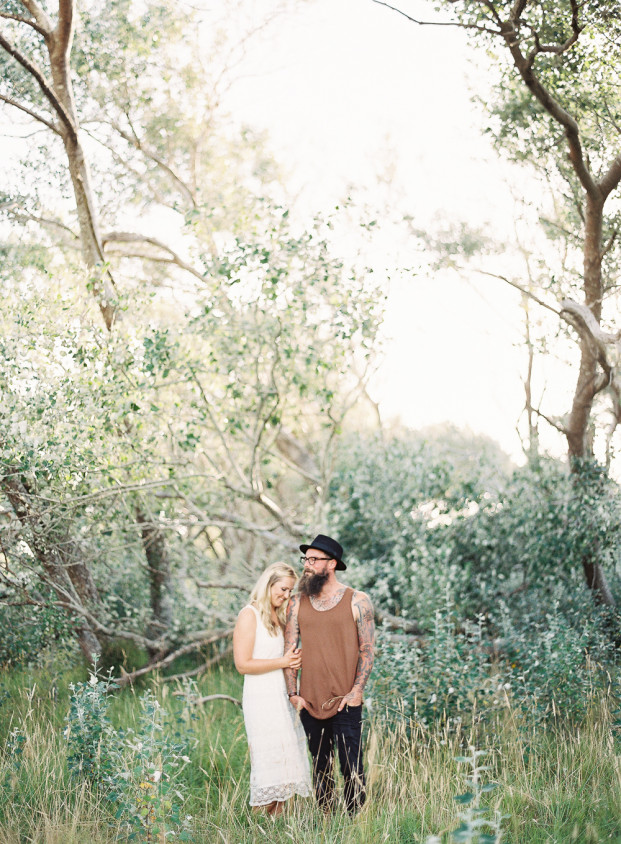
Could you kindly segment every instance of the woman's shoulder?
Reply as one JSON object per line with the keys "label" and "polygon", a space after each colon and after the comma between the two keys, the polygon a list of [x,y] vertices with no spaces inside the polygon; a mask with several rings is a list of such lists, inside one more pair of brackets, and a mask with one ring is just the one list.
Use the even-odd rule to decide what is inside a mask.
{"label": "woman's shoulder", "polygon": [[238,615],[238,621],[249,623],[255,622],[259,618],[259,614],[257,608],[250,604],[246,604],[239,612]]}

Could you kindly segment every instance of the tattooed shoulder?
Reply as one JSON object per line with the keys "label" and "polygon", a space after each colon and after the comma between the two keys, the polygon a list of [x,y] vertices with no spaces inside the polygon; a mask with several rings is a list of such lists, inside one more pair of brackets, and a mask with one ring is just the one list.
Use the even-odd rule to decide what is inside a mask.
{"label": "tattooed shoulder", "polygon": [[372,603],[366,593],[359,591],[355,591],[352,600],[352,606],[354,607],[356,615],[360,620],[369,619],[373,619],[373,615],[374,615]]}

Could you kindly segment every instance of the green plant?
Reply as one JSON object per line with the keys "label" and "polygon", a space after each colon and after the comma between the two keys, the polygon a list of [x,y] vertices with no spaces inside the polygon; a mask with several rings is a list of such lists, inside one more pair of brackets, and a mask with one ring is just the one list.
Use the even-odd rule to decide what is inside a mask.
{"label": "green plant", "polygon": [[173,839],[190,840],[188,829],[191,817],[183,812],[187,797],[187,790],[180,776],[190,759],[188,755],[191,730],[178,730],[171,735],[169,717],[152,692],[146,691],[140,700],[140,712],[137,727],[118,731],[118,742],[114,753],[112,770],[105,779],[110,800],[117,806],[116,818],[126,830],[129,840],[154,841]]}
{"label": "green plant", "polygon": [[87,682],[69,684],[71,692],[64,735],[67,741],[67,767],[72,774],[86,778],[96,786],[100,786],[106,776],[110,773],[112,764],[112,751],[111,743],[114,733],[108,714],[110,699],[107,692],[116,687],[108,680],[100,680],[97,675],[97,662],[95,664]]}
{"label": "green plant", "polygon": [[[96,664],[87,682],[71,684],[71,697],[65,732],[68,747],[67,764],[72,775],[87,779],[95,789],[101,793],[115,810],[115,818],[130,840],[150,841],[172,839],[187,840],[188,817],[182,814],[188,796],[179,775],[190,761],[188,754],[191,732],[183,721],[183,729],[172,730],[168,714],[149,690],[140,697],[140,712],[135,727],[115,729],[109,715],[110,701],[109,691],[117,687],[108,680],[98,679]],[[183,719],[178,716],[177,727]]]}
{"label": "green plant", "polygon": [[443,608],[436,610],[433,629],[424,641],[412,640],[380,630],[378,634],[378,654],[369,689],[372,708],[379,715],[392,719],[396,714],[416,722],[425,730],[433,730],[439,726],[452,730],[461,729],[488,719],[492,713],[506,707],[509,687],[508,677],[494,666],[486,645],[482,620],[474,624],[458,625],[452,603],[447,599]]}
{"label": "green plant", "polygon": [[[481,774],[490,768],[479,764],[479,758],[487,754],[485,750],[477,750],[470,745],[470,756],[456,756],[457,763],[468,765],[468,770],[464,775],[464,779],[467,790],[454,798],[460,807],[459,814],[459,826],[452,832],[451,837],[456,844],[499,844],[503,835],[501,825],[504,818],[497,809],[491,818],[489,808],[480,804],[483,795],[492,791],[497,787],[496,783],[483,784]],[[435,836],[427,838],[426,844],[440,844],[440,839]]]}

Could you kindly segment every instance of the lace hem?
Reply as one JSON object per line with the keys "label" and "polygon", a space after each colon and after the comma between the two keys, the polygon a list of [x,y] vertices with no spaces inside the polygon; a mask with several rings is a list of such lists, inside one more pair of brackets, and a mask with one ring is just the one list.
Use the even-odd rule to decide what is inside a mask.
{"label": "lace hem", "polygon": [[274,801],[283,802],[289,799],[295,794],[305,797],[311,796],[311,789],[308,782],[301,781],[296,783],[290,783],[259,788],[255,788],[251,790],[250,801],[250,806],[261,806],[268,805]]}

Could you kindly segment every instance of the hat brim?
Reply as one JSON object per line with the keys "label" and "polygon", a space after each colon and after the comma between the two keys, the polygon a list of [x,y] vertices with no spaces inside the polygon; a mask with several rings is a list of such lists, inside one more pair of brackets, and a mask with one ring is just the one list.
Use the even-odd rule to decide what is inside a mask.
{"label": "hat brim", "polygon": [[[330,554],[330,552],[324,548],[314,545],[300,545],[299,548],[304,554],[311,548],[322,551],[327,554]],[[337,563],[336,570],[346,570],[346,566],[344,562],[340,559],[334,556],[331,556],[330,559],[335,559]]]}

